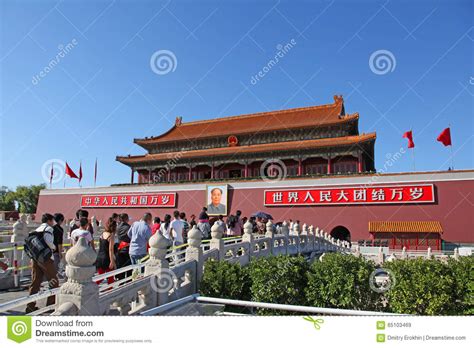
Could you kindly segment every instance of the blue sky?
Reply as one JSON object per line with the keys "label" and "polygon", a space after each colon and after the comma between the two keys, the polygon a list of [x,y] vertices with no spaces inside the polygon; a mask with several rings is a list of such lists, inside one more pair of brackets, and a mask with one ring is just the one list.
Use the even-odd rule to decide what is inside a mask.
{"label": "blue sky", "polygon": [[[44,163],[56,159],[66,160],[76,170],[82,160],[85,186],[93,185],[93,163],[98,157],[99,167],[98,185],[129,182],[129,168],[115,161],[115,155],[142,154],[144,150],[133,144],[133,138],[157,135],[169,129],[177,116],[182,116],[184,122],[214,117],[331,103],[335,94],[343,94],[347,112],[360,112],[360,132],[377,131],[376,167],[393,173],[413,170],[411,156],[404,156],[389,167],[384,162],[407,144],[401,133],[413,127],[416,146],[416,170],[448,169],[450,150],[434,140],[444,127],[451,125],[456,169],[473,168],[473,104],[474,88],[473,45],[474,35],[472,1],[112,1],[1,1],[0,94],[1,163],[0,184],[12,187],[43,182]],[[155,74],[149,60],[159,50],[170,50],[176,58],[174,70],[164,74]],[[374,73],[369,64],[370,56],[379,49],[391,53],[389,67]],[[265,67],[282,46],[292,41],[296,44],[255,84],[251,78]],[[77,186],[75,182],[67,180],[66,187]],[[51,59],[57,63],[48,70]],[[53,187],[64,186],[62,180]]]}

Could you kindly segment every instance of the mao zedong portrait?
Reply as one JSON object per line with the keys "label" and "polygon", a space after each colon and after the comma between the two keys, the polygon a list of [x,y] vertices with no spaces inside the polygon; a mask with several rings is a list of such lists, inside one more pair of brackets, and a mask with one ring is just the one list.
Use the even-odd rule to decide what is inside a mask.
{"label": "mao zedong portrait", "polygon": [[223,192],[221,188],[215,187],[210,192],[211,203],[207,206],[208,210],[207,212],[208,214],[217,215],[226,215],[226,205],[221,203]]}

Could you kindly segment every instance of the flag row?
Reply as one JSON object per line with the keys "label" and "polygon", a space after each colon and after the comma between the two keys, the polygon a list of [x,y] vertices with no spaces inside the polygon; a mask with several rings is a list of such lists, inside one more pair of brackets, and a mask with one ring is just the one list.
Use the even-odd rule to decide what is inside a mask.
{"label": "flag row", "polygon": [[[77,175],[69,165],[67,161],[66,160],[64,170],[66,175],[74,179],[78,179],[79,183],[81,183],[83,176],[82,166],[82,162],[80,162],[79,170]],[[94,169],[94,186],[95,186],[97,178],[98,166],[97,160],[96,158]],[[54,163],[51,163],[50,176],[50,184],[51,186],[54,176],[55,167],[54,169]]]}
{"label": "flag row", "polygon": [[[437,136],[437,141],[441,142],[444,146],[452,146],[450,129],[449,127],[445,129]],[[402,137],[407,139],[408,141],[408,148],[414,148],[415,144],[413,138],[413,131],[411,130],[406,132],[405,132]]]}

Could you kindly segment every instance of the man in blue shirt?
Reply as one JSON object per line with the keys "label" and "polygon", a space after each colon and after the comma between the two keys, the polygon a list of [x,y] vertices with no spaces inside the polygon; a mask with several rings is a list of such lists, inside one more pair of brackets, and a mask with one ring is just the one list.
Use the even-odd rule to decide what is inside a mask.
{"label": "man in blue shirt", "polygon": [[149,239],[152,235],[151,227],[152,220],[152,216],[150,213],[146,213],[141,220],[133,223],[131,227],[127,233],[130,239],[129,253],[132,264],[136,264],[140,263],[140,260],[147,255],[147,244]]}

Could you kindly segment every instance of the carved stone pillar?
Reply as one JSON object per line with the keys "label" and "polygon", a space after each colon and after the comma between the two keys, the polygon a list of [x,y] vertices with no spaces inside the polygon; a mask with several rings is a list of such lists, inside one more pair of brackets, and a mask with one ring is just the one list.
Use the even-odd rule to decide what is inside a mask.
{"label": "carved stone pillar", "polygon": [[285,254],[288,254],[288,239],[290,232],[289,234],[289,229],[288,224],[286,220],[284,220],[281,227],[281,234],[284,235],[285,239],[284,237]]}
{"label": "carved stone pillar", "polygon": [[152,275],[151,281],[154,286],[155,293],[151,292],[145,299],[146,307],[152,307],[164,304],[169,301],[168,292],[170,289],[170,282],[174,280],[169,269],[169,263],[166,258],[167,250],[171,245],[171,242],[160,233],[156,232],[149,240],[149,253],[150,257],[148,261],[146,262],[144,276]]}
{"label": "carved stone pillar", "polygon": [[267,245],[267,246],[269,249],[269,253],[272,254],[273,254],[274,243],[274,239],[273,222],[270,220],[269,219],[266,225],[266,231],[265,236],[268,238],[270,238],[270,240]]}
{"label": "carved stone pillar", "polygon": [[198,290],[198,284],[202,278],[203,272],[203,251],[201,247],[202,235],[200,231],[198,230],[196,226],[192,226],[194,227],[189,231],[188,236],[188,247],[186,248],[185,259],[186,261],[193,260],[197,261],[197,283],[196,281],[197,286],[196,291]]}
{"label": "carved stone pillar", "polygon": [[249,244],[249,248],[248,253],[251,257],[254,249],[254,241],[253,230],[253,226],[248,220],[244,225],[243,230],[244,228],[244,233],[242,237],[243,242],[248,242]]}
{"label": "carved stone pillar", "polygon": [[218,250],[219,260],[224,260],[224,254],[225,256],[224,247],[224,242],[222,239],[225,228],[224,224],[219,221],[216,221],[211,228],[211,234],[210,249],[216,249]]}
{"label": "carved stone pillar", "polygon": [[[99,298],[99,286],[91,280],[96,271],[95,263],[97,256],[96,252],[91,248],[85,238],[81,237],[77,242],[66,254],[65,258],[67,263],[66,270],[67,282],[62,285],[58,297],[58,301],[56,305],[56,315],[66,314],[89,315],[100,315]],[[64,309],[68,309],[68,313],[64,313]]]}

